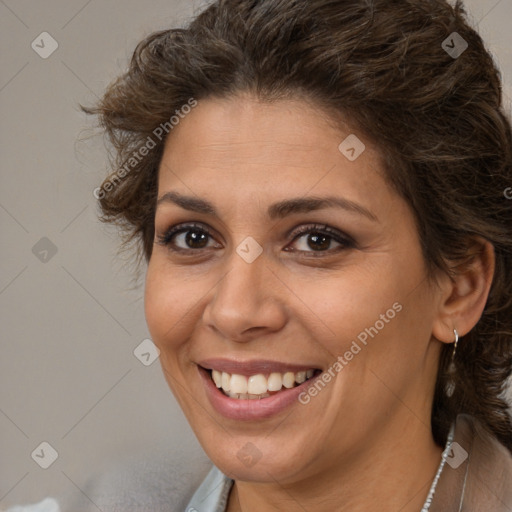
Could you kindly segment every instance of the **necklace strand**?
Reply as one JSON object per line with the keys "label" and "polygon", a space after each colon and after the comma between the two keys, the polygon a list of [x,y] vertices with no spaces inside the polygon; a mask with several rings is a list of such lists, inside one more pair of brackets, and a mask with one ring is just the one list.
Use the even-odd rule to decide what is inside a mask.
{"label": "necklace strand", "polygon": [[430,489],[429,493],[421,511],[422,512],[428,512],[433,499],[437,484],[443,470],[446,460],[445,454],[450,451],[454,436],[454,425],[452,425],[448,437],[445,449],[443,452],[441,462],[435,476]]}

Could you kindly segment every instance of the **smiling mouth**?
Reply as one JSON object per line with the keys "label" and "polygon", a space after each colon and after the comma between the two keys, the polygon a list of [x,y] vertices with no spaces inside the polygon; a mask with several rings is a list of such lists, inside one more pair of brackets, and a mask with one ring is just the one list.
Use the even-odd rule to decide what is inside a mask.
{"label": "smiling mouth", "polygon": [[249,376],[237,374],[233,374],[213,369],[207,371],[215,385],[223,394],[231,398],[241,400],[263,399],[272,396],[281,392],[298,386],[320,374],[322,370],[316,369],[312,369],[295,372],[274,372],[266,374],[261,373]]}

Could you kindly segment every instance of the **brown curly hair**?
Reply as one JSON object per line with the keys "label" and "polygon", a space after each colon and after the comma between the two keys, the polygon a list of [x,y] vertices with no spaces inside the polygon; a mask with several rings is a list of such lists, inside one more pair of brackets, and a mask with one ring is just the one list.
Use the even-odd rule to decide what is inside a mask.
{"label": "brown curly hair", "polygon": [[[292,97],[308,98],[334,118],[341,115],[377,144],[384,158],[388,179],[413,208],[428,268],[453,272],[451,263],[470,258],[472,241],[479,236],[491,242],[495,249],[496,269],[488,301],[478,325],[460,340],[456,355],[455,391],[450,398],[445,392],[452,345],[444,345],[440,360],[431,421],[435,442],[444,446],[450,424],[460,412],[474,415],[504,445],[512,452],[512,421],[503,393],[512,368],[512,203],[504,193],[512,184],[512,138],[510,121],[503,111],[500,74],[477,32],[469,26],[461,1],[453,7],[443,0],[216,0],[186,27],[155,32],[140,42],[134,51],[128,71],[111,84],[98,105],[83,110],[97,116],[114,150],[113,171],[97,193],[104,221],[119,223],[127,244],[141,242],[139,258],[152,256],[158,169],[166,137],[156,137],[159,125],[171,132],[170,118],[188,103],[210,97],[227,97],[246,91],[267,102]],[[454,36],[463,54],[450,56],[448,49],[455,47]],[[142,150],[150,141],[155,144],[150,151]]]}

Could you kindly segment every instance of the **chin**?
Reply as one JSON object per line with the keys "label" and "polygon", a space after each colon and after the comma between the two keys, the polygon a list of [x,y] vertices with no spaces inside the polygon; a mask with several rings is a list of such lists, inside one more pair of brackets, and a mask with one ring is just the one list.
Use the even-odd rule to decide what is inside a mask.
{"label": "chin", "polygon": [[293,481],[307,468],[311,468],[311,463],[314,457],[309,457],[304,450],[306,445],[303,439],[288,438],[288,443],[284,444],[281,438],[272,438],[269,430],[258,436],[249,436],[245,435],[231,436],[226,433],[212,437],[206,433],[202,435],[198,433],[198,438],[211,461],[227,476],[236,480],[269,483]]}

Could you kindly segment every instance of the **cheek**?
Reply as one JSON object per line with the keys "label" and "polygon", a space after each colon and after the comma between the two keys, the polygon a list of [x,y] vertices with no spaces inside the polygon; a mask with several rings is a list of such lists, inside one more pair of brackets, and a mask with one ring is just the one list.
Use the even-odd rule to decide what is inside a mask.
{"label": "cheek", "polygon": [[165,330],[169,320],[163,313],[168,306],[168,302],[171,298],[171,294],[163,294],[165,287],[163,280],[157,278],[157,273],[154,268],[154,264],[150,263],[147,272],[145,286],[145,290],[144,305],[146,322],[154,343],[159,345],[162,338],[162,334]]}
{"label": "cheek", "polygon": [[[342,349],[344,346],[336,347],[340,342],[344,343],[355,338],[367,328],[371,327],[378,321],[380,326],[382,313],[388,317],[395,317],[396,309],[392,307],[403,295],[400,286],[394,278],[393,269],[386,266],[375,273],[371,270],[365,271],[357,271],[353,269],[335,279],[327,279],[318,286],[318,282],[307,287],[307,296],[311,302],[313,311],[321,321],[323,339],[329,342],[333,350],[337,348]],[[377,278],[378,275],[387,275],[387,280]]]}
{"label": "cheek", "polygon": [[183,287],[176,283],[176,279],[172,279],[171,275],[158,261],[150,260],[146,276],[144,305],[146,322],[154,343],[162,350],[167,350],[175,346],[179,337],[179,332],[183,327],[183,320],[191,306],[185,299],[190,295],[183,293]]}
{"label": "cheek", "polygon": [[[421,284],[425,278],[421,259],[409,261],[408,266],[384,255],[379,261],[367,267],[352,268],[335,279],[327,279],[318,286],[319,282],[307,284],[302,288],[317,318],[319,327],[315,334],[333,358],[344,354],[350,350],[357,353],[358,366],[365,361],[369,364],[377,363],[381,365],[384,360],[393,362],[399,353],[422,358],[421,352],[430,338],[429,323],[429,297],[426,284]],[[421,333],[422,340],[411,340],[411,332]]]}

